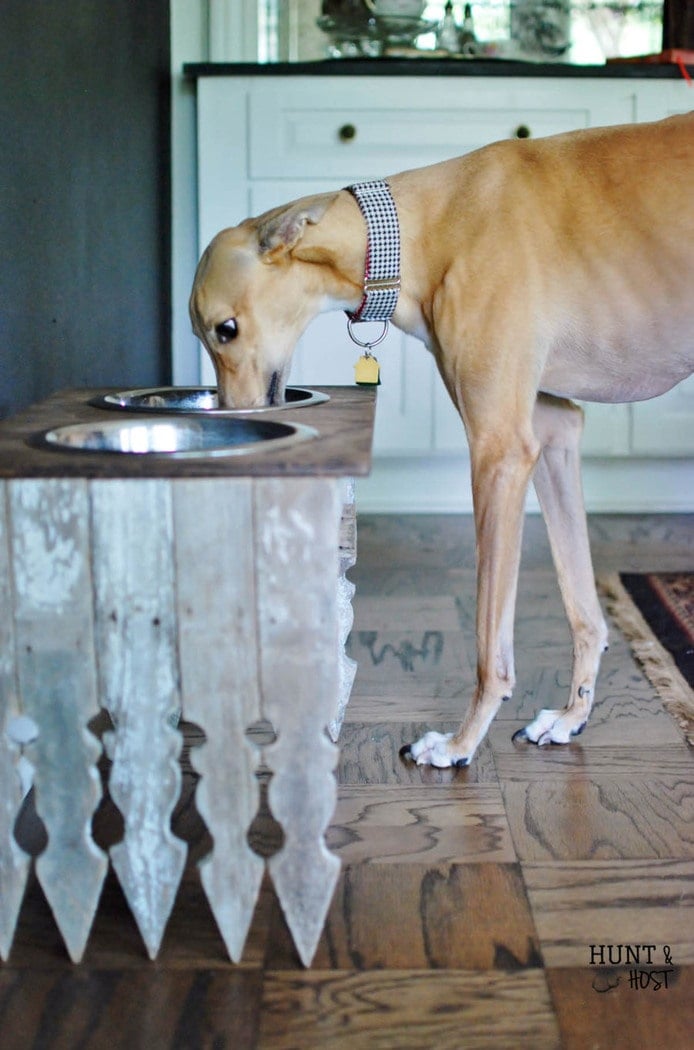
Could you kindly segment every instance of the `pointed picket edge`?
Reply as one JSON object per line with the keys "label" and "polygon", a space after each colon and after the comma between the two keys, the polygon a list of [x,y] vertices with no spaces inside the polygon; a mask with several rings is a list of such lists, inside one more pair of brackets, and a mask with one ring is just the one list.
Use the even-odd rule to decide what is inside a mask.
{"label": "pointed picket edge", "polygon": [[0,609],[4,611],[0,618],[0,958],[6,961],[10,952],[30,866],[30,858],[16,843],[13,832],[15,823],[22,801],[22,790],[17,768],[20,749],[10,736],[10,725],[20,712],[14,671],[15,657],[8,539],[6,482],[0,482]]}
{"label": "pointed picket edge", "polygon": [[335,808],[337,749],[327,736],[327,726],[335,716],[339,687],[338,659],[339,623],[337,600],[339,527],[342,504],[338,480],[319,478],[311,479],[263,479],[256,482],[255,514],[256,528],[256,555],[263,715],[273,724],[278,739],[265,753],[274,774],[269,789],[269,804],[286,837],[282,849],[269,861],[269,871],[301,960],[307,967],[314,956],[339,873],[340,861],[326,849],[324,834]]}
{"label": "pointed picket edge", "polygon": [[85,726],[98,711],[93,640],[87,483],[79,479],[24,479],[8,483],[18,683],[23,714],[35,721],[39,735],[25,750],[35,770],[36,808],[46,828],[49,843],[35,864],[38,877],[73,962],[80,961],[88,939],[108,865],[107,857],[91,839],[91,820],[102,794],[96,764],[102,748]]}
{"label": "pointed picket edge", "polygon": [[[177,482],[174,488],[175,549],[179,627],[179,650],[184,718],[197,724],[205,732],[206,742],[191,754],[192,765],[202,775],[196,791],[196,805],[214,840],[213,850],[199,865],[201,881],[231,960],[240,962],[266,865],[247,843],[247,832],[259,806],[259,788],[254,774],[258,760],[257,750],[246,738],[246,729],[260,719],[254,577],[252,483],[247,479],[214,479]],[[218,557],[200,557],[200,552],[232,551],[234,555],[226,559],[221,573]]]}
{"label": "pointed picket edge", "polygon": [[269,791],[269,806],[285,833],[285,843],[282,849],[269,860],[268,867],[275,889],[302,963],[308,967],[314,957],[341,869],[341,862],[325,845],[324,832],[334,812],[336,800],[336,787],[332,772],[336,763],[336,749],[324,735],[322,741],[313,741],[310,770],[293,770],[292,766],[301,752],[298,740],[293,748],[289,741],[281,756],[272,748],[268,753],[268,760],[276,769]]}
{"label": "pointed picket edge", "polygon": [[188,847],[170,831],[171,814],[180,795],[181,775],[178,760],[183,738],[171,725],[172,717],[180,708],[176,640],[171,483],[164,480],[112,480],[91,482],[95,609],[95,631],[98,659],[99,695],[115,726],[106,743],[112,765],[109,783],[111,796],[125,819],[124,839],[110,850],[113,865],[151,958],[155,958],[179,888]]}
{"label": "pointed picket edge", "polygon": [[[127,829],[124,841],[112,847],[110,853],[112,863],[151,960],[156,958],[173,907],[185,864],[187,850],[177,838],[160,828],[153,830],[146,826],[139,829],[132,826]],[[155,804],[152,814],[156,824],[160,823],[161,810]],[[147,822],[146,807],[142,807],[138,815]]]}

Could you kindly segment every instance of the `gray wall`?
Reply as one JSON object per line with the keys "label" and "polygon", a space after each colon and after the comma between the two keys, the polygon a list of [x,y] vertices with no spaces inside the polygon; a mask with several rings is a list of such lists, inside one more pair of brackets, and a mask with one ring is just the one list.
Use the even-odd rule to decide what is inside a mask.
{"label": "gray wall", "polygon": [[0,414],[6,414],[67,386],[146,385],[170,381],[169,348],[170,307],[169,0],[1,0],[0,13]]}

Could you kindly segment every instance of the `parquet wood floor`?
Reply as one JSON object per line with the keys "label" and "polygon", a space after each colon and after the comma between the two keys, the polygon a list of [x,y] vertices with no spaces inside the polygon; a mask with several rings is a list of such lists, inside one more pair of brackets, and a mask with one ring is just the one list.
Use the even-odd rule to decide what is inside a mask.
{"label": "parquet wood floor", "polygon": [[[242,964],[229,963],[193,866],[211,845],[194,805],[195,778],[184,756],[184,793],[173,826],[191,845],[190,863],[157,962],[149,963],[115,878],[109,875],[83,965],[69,963],[37,883],[29,887],[10,963],[0,968],[0,1047],[4,1050],[96,1048],[286,1050],[439,1050],[593,1050],[690,1049],[694,1041],[694,756],[613,627],[594,714],[586,732],[566,749],[511,743],[511,734],[541,707],[561,705],[568,682],[571,650],[543,527],[535,517],[527,521],[517,620],[517,689],[468,770],[421,770],[399,759],[399,747],[426,728],[454,729],[474,681],[474,542],[469,518],[360,518],[355,624],[350,647],[359,669],[343,732],[337,778],[340,793],[327,844],[343,859],[342,873],[313,966],[302,969],[270,884],[264,884]],[[694,518],[595,517],[591,522],[596,571],[693,569]],[[268,811],[262,810],[250,831],[258,852],[271,853],[282,839]],[[95,817],[95,836],[102,846],[118,840],[121,820],[108,799]],[[17,828],[23,846],[36,854],[42,847],[42,832],[28,807]]]}

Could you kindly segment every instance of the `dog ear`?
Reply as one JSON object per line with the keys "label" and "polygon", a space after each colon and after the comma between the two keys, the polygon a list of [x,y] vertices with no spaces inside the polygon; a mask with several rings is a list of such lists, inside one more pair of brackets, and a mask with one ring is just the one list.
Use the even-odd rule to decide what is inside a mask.
{"label": "dog ear", "polygon": [[263,261],[270,263],[292,250],[303,236],[306,224],[317,224],[323,217],[327,209],[337,196],[336,192],[303,198],[279,209],[272,210],[259,218],[257,229],[258,244]]}

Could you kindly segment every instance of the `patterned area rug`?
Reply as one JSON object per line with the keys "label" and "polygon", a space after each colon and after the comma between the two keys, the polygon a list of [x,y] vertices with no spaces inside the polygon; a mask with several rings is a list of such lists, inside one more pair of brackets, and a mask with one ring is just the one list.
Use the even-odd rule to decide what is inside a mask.
{"label": "patterned area rug", "polygon": [[606,599],[608,611],[629,641],[636,658],[667,708],[683,728],[688,742],[694,746],[694,573],[667,573],[663,574],[612,574],[598,580],[600,588]]}

